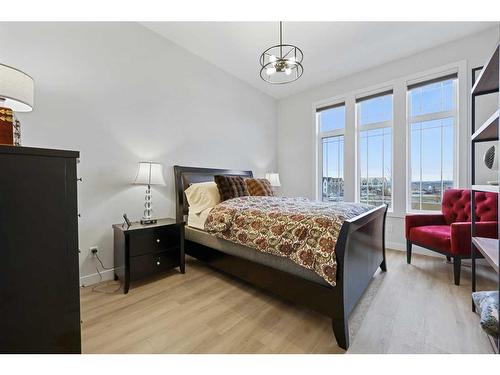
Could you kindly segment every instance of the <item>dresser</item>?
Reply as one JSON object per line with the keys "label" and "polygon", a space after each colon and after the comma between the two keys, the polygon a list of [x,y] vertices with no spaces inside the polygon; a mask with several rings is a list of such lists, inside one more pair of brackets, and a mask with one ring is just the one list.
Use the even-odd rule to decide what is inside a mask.
{"label": "dresser", "polygon": [[77,189],[76,165],[79,152],[22,147],[0,146],[0,353],[81,353],[79,282]]}
{"label": "dresser", "polygon": [[185,273],[184,236],[184,223],[168,218],[158,219],[156,224],[144,225],[134,223],[130,226],[119,224],[113,225],[114,239],[114,257],[115,279],[119,279],[122,283],[124,294],[128,293],[131,283],[161,274],[178,266],[181,273]]}

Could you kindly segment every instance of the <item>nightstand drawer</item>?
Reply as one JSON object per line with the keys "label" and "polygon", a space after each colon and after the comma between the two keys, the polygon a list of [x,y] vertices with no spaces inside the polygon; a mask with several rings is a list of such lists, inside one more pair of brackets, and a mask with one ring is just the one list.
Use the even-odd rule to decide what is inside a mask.
{"label": "nightstand drawer", "polygon": [[176,267],[180,265],[180,253],[178,248],[177,251],[171,251],[154,254],[149,254],[135,257],[130,259],[130,273],[132,281],[138,280],[148,276],[163,272]]}
{"label": "nightstand drawer", "polygon": [[147,254],[152,254],[161,251],[173,248],[178,248],[180,244],[180,231],[178,227],[174,226],[170,226],[166,227],[153,228],[145,230],[130,232],[130,256],[135,256]]}

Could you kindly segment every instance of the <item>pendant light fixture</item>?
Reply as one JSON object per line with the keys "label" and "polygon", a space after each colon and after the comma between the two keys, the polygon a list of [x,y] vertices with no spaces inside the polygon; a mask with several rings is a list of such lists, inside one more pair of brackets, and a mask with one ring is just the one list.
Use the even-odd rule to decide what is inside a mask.
{"label": "pendant light fixture", "polygon": [[285,84],[295,81],[303,75],[303,68],[302,64],[303,58],[303,54],[300,48],[290,44],[283,44],[283,27],[282,22],[279,22],[279,44],[268,48],[260,55],[260,63],[261,67],[260,72],[260,77],[265,81],[272,84]]}

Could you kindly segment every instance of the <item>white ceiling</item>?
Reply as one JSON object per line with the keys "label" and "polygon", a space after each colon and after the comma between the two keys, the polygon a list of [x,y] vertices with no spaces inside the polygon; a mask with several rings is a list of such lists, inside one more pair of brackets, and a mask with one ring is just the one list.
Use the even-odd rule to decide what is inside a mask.
{"label": "white ceiling", "polygon": [[284,41],[299,46],[304,53],[304,74],[298,81],[284,85],[271,85],[261,80],[259,74],[260,67],[259,58],[262,51],[278,42],[278,23],[270,22],[144,22],[143,25],[260,90],[276,98],[282,98],[348,75],[380,65],[497,25],[495,22],[284,22]]}

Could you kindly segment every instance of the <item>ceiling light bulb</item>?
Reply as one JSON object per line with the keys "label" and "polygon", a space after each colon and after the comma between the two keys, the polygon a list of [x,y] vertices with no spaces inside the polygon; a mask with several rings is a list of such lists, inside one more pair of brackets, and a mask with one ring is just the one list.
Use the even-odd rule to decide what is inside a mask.
{"label": "ceiling light bulb", "polygon": [[277,61],[277,57],[274,55],[272,55],[269,57],[269,61],[274,63],[275,62]]}
{"label": "ceiling light bulb", "polygon": [[286,69],[285,67],[285,73],[286,75],[290,75],[292,71],[291,68],[287,67]]}
{"label": "ceiling light bulb", "polygon": [[275,73],[276,71],[277,70],[273,67],[268,68],[266,69],[266,73],[267,75],[271,75]]}

